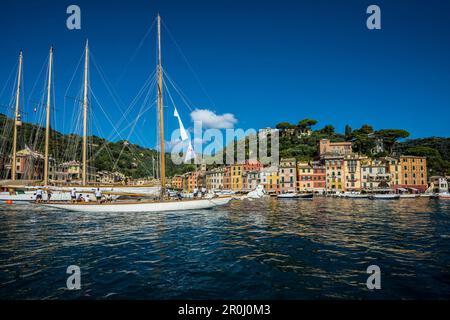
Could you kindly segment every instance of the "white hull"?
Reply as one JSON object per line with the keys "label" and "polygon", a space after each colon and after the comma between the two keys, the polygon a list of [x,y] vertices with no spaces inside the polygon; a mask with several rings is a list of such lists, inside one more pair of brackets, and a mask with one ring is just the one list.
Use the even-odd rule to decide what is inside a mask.
{"label": "white hull", "polygon": [[[14,193],[16,194],[11,194],[8,192],[0,192],[0,203],[3,202],[11,201],[16,202],[32,202],[36,200],[35,192],[31,191],[27,191],[24,193],[20,194]],[[70,199],[70,193],[64,192],[53,192],[51,198],[52,201],[69,201]],[[43,195],[43,200],[47,202],[47,194],[45,191]]]}
{"label": "white hull", "polygon": [[128,203],[126,202],[121,203],[119,202],[114,203],[98,204],[80,203],[82,204],[58,204],[54,203],[48,204],[43,204],[44,206],[71,211],[95,213],[104,212],[120,212],[124,213],[129,212],[154,212],[177,211],[203,209],[207,209],[226,204],[233,198],[228,197],[226,198],[204,199],[180,201],[154,202]]}
{"label": "white hull", "polygon": [[418,195],[414,194],[401,194],[400,197],[400,199],[413,199],[418,197]]}
{"label": "white hull", "polygon": [[[120,193],[138,195],[148,196],[157,195],[160,193],[160,187],[100,187],[100,190],[104,193]],[[97,187],[52,187],[51,190],[59,190],[69,192],[74,188],[76,189],[77,193],[88,192],[92,193]]]}
{"label": "white hull", "polygon": [[378,200],[396,200],[400,198],[400,196],[395,194],[377,194],[370,196],[371,199]]}
{"label": "white hull", "polygon": [[355,193],[344,193],[342,196],[346,198],[350,198],[361,199],[369,198],[369,195],[365,194]]}

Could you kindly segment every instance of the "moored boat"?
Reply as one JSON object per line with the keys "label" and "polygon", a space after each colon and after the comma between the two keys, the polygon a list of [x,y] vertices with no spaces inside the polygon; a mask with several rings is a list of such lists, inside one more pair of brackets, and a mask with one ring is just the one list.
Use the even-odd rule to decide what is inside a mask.
{"label": "moored boat", "polygon": [[450,200],[450,193],[442,193],[438,195],[439,199],[446,200]]}
{"label": "moored boat", "polygon": [[395,200],[400,199],[400,195],[396,194],[374,194],[369,197],[369,198],[373,200]]}
{"label": "moored boat", "polygon": [[161,212],[187,210],[209,209],[218,206],[224,205],[231,201],[233,197],[216,197],[218,198],[206,199],[178,200],[156,201],[137,201],[133,202],[123,201],[124,202],[119,201],[111,203],[45,203],[44,206],[71,211],[92,213],[111,212],[146,212],[150,213],[155,212]]}
{"label": "moored boat", "polygon": [[399,195],[400,199],[413,199],[418,198],[418,194],[401,194]]}
{"label": "moored boat", "polygon": [[311,193],[306,193],[302,194],[298,193],[284,193],[286,194],[281,194],[277,195],[277,198],[280,199],[311,199],[313,198],[313,194]]}

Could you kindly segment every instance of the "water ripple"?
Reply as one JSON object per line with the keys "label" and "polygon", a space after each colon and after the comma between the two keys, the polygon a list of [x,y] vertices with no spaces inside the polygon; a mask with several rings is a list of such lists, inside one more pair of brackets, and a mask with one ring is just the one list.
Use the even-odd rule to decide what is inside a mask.
{"label": "water ripple", "polygon": [[[191,212],[150,214],[137,213],[129,214],[112,213],[98,214],[73,213],[25,205],[20,207],[0,205],[0,298],[5,299],[185,299],[316,299],[395,299],[450,298],[450,203],[428,199],[381,201],[317,198],[312,201],[278,201],[274,199],[233,202],[226,207]],[[366,268],[372,264],[379,265],[382,271],[382,290],[374,292],[366,288]],[[80,265],[82,288],[78,291],[69,291],[64,287],[67,279],[66,268],[70,265]]]}

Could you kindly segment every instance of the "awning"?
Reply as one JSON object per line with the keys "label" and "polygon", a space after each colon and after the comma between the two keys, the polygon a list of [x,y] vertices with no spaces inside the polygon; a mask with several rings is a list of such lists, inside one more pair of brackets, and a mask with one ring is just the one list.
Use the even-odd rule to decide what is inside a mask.
{"label": "awning", "polygon": [[408,190],[404,188],[398,188],[397,190],[404,192],[405,192]]}

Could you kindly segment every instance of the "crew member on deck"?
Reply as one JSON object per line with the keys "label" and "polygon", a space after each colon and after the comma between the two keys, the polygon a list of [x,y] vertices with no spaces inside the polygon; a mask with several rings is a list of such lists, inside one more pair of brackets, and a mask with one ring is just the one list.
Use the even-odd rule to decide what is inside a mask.
{"label": "crew member on deck", "polygon": [[102,193],[100,189],[98,187],[95,192],[95,195],[97,203],[100,203],[102,198]]}

